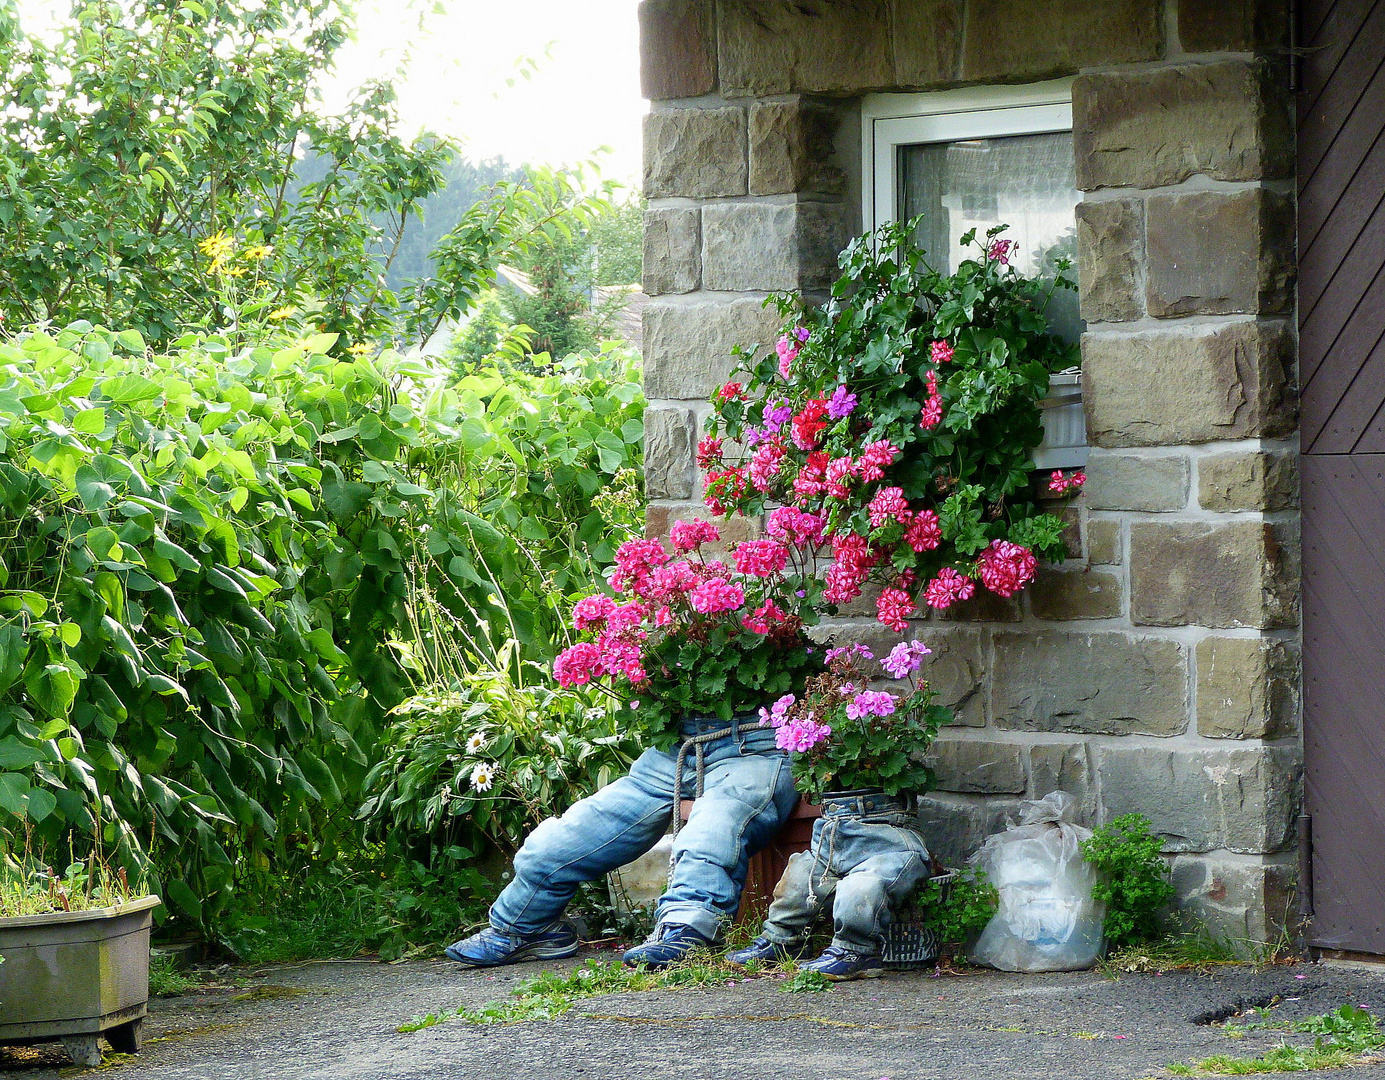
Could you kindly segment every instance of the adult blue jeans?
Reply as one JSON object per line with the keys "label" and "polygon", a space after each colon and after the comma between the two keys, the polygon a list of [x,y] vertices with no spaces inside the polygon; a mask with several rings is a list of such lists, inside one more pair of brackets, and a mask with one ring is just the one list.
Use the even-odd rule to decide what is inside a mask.
{"label": "adult blue jeans", "polygon": [[803,943],[819,913],[830,904],[833,916],[833,945],[864,955],[879,955],[894,911],[929,872],[930,858],[915,815],[906,809],[906,800],[863,794],[838,799],[824,798],[822,817],[815,822],[810,850],[791,856],[774,894],[762,932],[764,938],[790,949]]}
{"label": "adult blue jeans", "polygon": [[[658,924],[686,924],[709,939],[717,939],[722,922],[736,913],[751,856],[770,842],[798,801],[787,755],[774,746],[775,731],[759,726],[753,716],[732,721],[732,733],[703,744],[705,790],[673,842],[671,883],[656,907]],[[677,752],[647,749],[625,776],[572,806],[563,816],[546,820],[531,833],[514,858],[514,876],[490,909],[490,924],[502,932],[526,935],[542,930],[560,916],[581,882],[595,879],[647,852],[666,831],[671,819]],[[728,727],[725,720],[687,720],[681,728],[684,739]],[[682,796],[691,798],[696,789],[695,755],[689,751],[683,767]]]}

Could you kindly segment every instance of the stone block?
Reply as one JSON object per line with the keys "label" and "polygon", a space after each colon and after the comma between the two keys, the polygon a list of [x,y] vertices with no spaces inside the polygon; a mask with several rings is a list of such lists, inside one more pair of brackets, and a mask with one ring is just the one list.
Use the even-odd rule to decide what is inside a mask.
{"label": "stone block", "polygon": [[649,198],[677,197],[708,198],[743,195],[747,193],[748,170],[746,110],[739,107],[717,108],[679,108],[655,110],[644,117],[644,193]]}
{"label": "stone block", "polygon": [[1217,440],[1276,436],[1292,431],[1296,421],[1296,398],[1289,381],[1296,350],[1290,327],[1282,322],[1237,321],[1151,329],[1131,333],[1109,330],[1087,332],[1082,338],[1084,400],[1090,440],[1099,447],[1179,445]]}
{"label": "stone block", "polygon": [[644,306],[643,323],[645,395],[651,399],[705,400],[724,382],[733,366],[732,348],[738,344],[748,348],[757,344],[764,346],[774,341],[781,321],[774,309],[766,309],[759,298],[746,297],[729,300],[652,300]]}
{"label": "stone block", "polygon": [[1024,617],[1019,596],[1004,598],[992,593],[978,583],[972,598],[958,602],[946,609],[936,612],[935,618],[943,622],[1018,622]]}
{"label": "stone block", "polygon": [[1018,82],[1072,74],[1085,67],[1131,63],[1157,59],[1162,53],[1161,4],[1155,0],[969,0],[962,63],[962,78],[967,81]]}
{"label": "stone block", "polygon": [[1180,43],[1184,51],[1191,53],[1227,51],[1231,52],[1274,51],[1287,45],[1288,14],[1289,6],[1279,0],[1177,0],[1177,27]]}
{"label": "stone block", "polygon": [[652,502],[646,509],[645,537],[650,538],[666,538],[674,522],[697,520],[712,521],[720,531],[721,543],[705,546],[704,551],[721,555],[732,546],[745,540],[756,539],[762,535],[760,518],[737,517],[726,519],[715,516],[705,505],[699,502]]}
{"label": "stone block", "polygon": [[1183,645],[1173,640],[1119,631],[1075,632],[1056,630],[995,631],[991,705],[996,726],[1011,729],[1167,736],[1182,732],[1188,723],[1187,659]]}
{"label": "stone block", "polygon": [[772,291],[822,288],[837,276],[837,256],[848,238],[844,208],[839,203],[795,202],[784,203],[756,202],[719,203],[703,207],[702,286],[714,291]]}
{"label": "stone block", "polygon": [[1057,790],[1067,791],[1077,797],[1080,812],[1077,823],[1089,826],[1093,824],[1097,806],[1097,790],[1093,778],[1090,743],[1082,741],[1033,743],[1027,747],[1029,784],[1028,793],[1030,799],[1040,799]]}
{"label": "stone block", "polygon": [[1299,499],[1299,464],[1297,452],[1285,449],[1237,451],[1205,457],[1198,460],[1198,502],[1203,509],[1221,512],[1254,511],[1272,512],[1297,506]]}
{"label": "stone block", "polygon": [[1175,906],[1183,916],[1194,924],[1204,926],[1249,958],[1253,946],[1278,940],[1289,920],[1294,900],[1297,871],[1296,857],[1290,854],[1255,857],[1218,853],[1209,855],[1178,855],[1172,859],[1172,880],[1175,890]]}
{"label": "stone block", "polygon": [[931,793],[919,799],[919,819],[929,851],[948,867],[961,868],[988,836],[1005,829],[1009,821],[1018,819],[1021,800],[949,793]]}
{"label": "stone block", "polygon": [[720,0],[718,7],[718,51],[721,92],[728,97],[759,97],[798,92],[844,95],[891,87],[894,78],[888,0]]}
{"label": "stone block", "polygon": [[716,84],[716,59],[711,6],[713,0],[643,0],[638,9],[640,36],[641,85],[643,97],[652,100],[694,97],[713,92]]}
{"label": "stone block", "polygon": [[1142,813],[1151,820],[1151,832],[1162,837],[1165,852],[1204,852],[1222,849],[1251,855],[1278,851],[1290,844],[1300,801],[1300,758],[1297,748],[1268,746],[1206,749],[1167,749],[1162,747],[1105,745],[1098,748],[1098,765],[1104,814],[1107,820],[1126,813]]}
{"label": "stone block", "polygon": [[1116,520],[1089,518],[1087,526],[1087,558],[1092,564],[1115,565],[1121,562],[1121,549],[1120,522]]}
{"label": "stone block", "polygon": [[684,293],[697,290],[701,282],[701,211],[695,207],[667,207],[646,210],[644,216],[643,249],[643,291],[651,296],[673,293]]}
{"label": "stone block", "polygon": [[[987,674],[987,639],[985,631],[961,626],[934,626],[914,622],[905,635],[896,634],[877,622],[847,622],[828,619],[811,630],[814,639],[823,642],[830,640],[837,645],[861,643],[870,648],[877,657],[884,657],[900,640],[919,640],[933,651],[920,670],[937,694],[936,703],[953,711],[955,726],[981,727],[985,725],[985,686]],[[883,668],[876,671],[883,677]]]}
{"label": "stone block", "polygon": [[758,102],[751,107],[749,115],[749,190],[752,195],[803,193],[839,194],[845,187],[845,175],[833,160],[835,156],[835,135],[841,119],[836,112],[820,104],[801,99],[797,100]]}
{"label": "stone block", "polygon": [[1278,639],[1213,636],[1205,638],[1196,646],[1197,730],[1204,737],[1240,739],[1279,739],[1297,733],[1299,712],[1299,652],[1289,643]]}
{"label": "stone block", "polygon": [[1076,208],[1078,267],[1081,315],[1088,322],[1121,322],[1140,318],[1144,313],[1141,267],[1144,256],[1144,214],[1142,202],[1136,198],[1080,202]]}
{"label": "stone block", "polygon": [[648,406],[644,414],[645,441],[644,464],[646,495],[652,499],[687,500],[694,495],[695,473],[694,450],[697,438],[695,417],[690,409],[680,407]]}
{"label": "stone block", "polygon": [[1088,479],[1083,489],[1091,509],[1157,512],[1180,510],[1187,505],[1190,480],[1190,464],[1188,458],[1182,455],[1150,457],[1094,451],[1090,455],[1085,469]]}
{"label": "stone block", "polygon": [[1149,188],[1175,184],[1197,174],[1229,181],[1285,178],[1292,175],[1294,159],[1293,125],[1286,94],[1269,65],[1261,61],[1229,60],[1221,62],[1079,75],[1073,85],[1074,133],[1077,183],[1082,190],[1128,186]]}
{"label": "stone block", "polygon": [[931,748],[930,763],[935,771],[935,786],[938,791],[987,794],[1023,794],[1026,788],[1026,772],[1023,747],[1019,744],[985,740],[939,738]]}
{"label": "stone block", "polygon": [[1169,522],[1133,522],[1130,527],[1130,617],[1136,625],[1285,628],[1298,623],[1299,543],[1296,524],[1230,520],[1224,523],[1197,521]]}
{"label": "stone block", "polygon": [[1029,590],[1031,610],[1036,618],[1050,620],[1101,619],[1118,617],[1121,613],[1123,589],[1120,577],[1109,572],[1089,569],[1064,570],[1042,566]]}
{"label": "stone block", "polygon": [[1150,196],[1146,205],[1146,306],[1150,315],[1161,318],[1192,314],[1281,313],[1289,310],[1293,295],[1295,225],[1292,197],[1258,188],[1232,192],[1194,191]]}
{"label": "stone block", "polygon": [[895,84],[898,89],[926,89],[954,82],[958,76],[965,4],[964,0],[895,0],[893,46]]}

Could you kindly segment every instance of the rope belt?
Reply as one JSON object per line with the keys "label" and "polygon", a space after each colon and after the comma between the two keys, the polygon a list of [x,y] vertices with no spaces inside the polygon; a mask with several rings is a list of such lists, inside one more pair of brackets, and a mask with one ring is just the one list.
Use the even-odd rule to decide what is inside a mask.
{"label": "rope belt", "polygon": [[[677,753],[673,786],[672,834],[675,839],[682,827],[681,816],[682,786],[683,772],[689,748],[693,750],[695,761],[695,800],[703,795],[705,788],[705,744],[736,733],[738,725],[733,725],[724,728],[688,737],[681,742]],[[674,856],[671,850],[668,880],[671,888],[674,872]]]}

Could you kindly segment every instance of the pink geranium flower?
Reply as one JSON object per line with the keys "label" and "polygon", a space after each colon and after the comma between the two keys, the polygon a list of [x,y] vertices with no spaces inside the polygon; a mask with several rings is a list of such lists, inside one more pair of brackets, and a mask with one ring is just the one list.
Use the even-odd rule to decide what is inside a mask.
{"label": "pink geranium flower", "polygon": [[712,578],[696,586],[690,594],[690,603],[694,610],[702,614],[710,614],[734,610],[742,606],[745,598],[742,586],[722,578]]}
{"label": "pink geranium flower", "polygon": [[877,601],[877,618],[879,622],[897,632],[904,632],[908,626],[907,618],[915,610],[915,603],[908,593],[898,588],[890,587],[883,590]]}
{"label": "pink geranium flower", "polygon": [[1028,548],[1008,541],[994,540],[981,555],[979,561],[979,574],[984,585],[998,595],[1008,598],[1022,589],[1036,574],[1037,560]]}
{"label": "pink geranium flower", "polygon": [[684,554],[691,552],[705,543],[717,543],[721,538],[716,524],[704,520],[675,521],[670,530],[670,539],[675,551]]}
{"label": "pink geranium flower", "polygon": [[974,593],[975,586],[974,582],[951,567],[944,567],[926,586],[924,592],[924,600],[930,607],[940,610],[950,607],[953,603],[970,598]]}

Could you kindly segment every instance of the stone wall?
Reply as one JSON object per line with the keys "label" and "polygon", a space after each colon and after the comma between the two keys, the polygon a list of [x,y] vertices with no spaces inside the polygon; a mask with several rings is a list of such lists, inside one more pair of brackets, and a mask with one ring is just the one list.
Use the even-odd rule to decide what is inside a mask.
{"label": "stone wall", "polygon": [[[1086,403],[1091,454],[1087,492],[1067,513],[1073,558],[1042,573],[1019,602],[973,601],[967,611],[919,622],[915,632],[934,647],[932,678],[958,719],[937,744],[938,787],[921,809],[939,853],[959,861],[1025,799],[1061,786],[1078,794],[1090,823],[1139,810],[1165,839],[1182,905],[1233,936],[1266,940],[1284,914],[1295,866],[1292,823],[1299,806],[1298,549],[1294,302],[1293,128],[1282,66],[1283,4],[1210,0],[648,0],[641,5],[645,94],[654,101],[646,128],[646,360],[649,529],[659,534],[676,518],[703,514],[692,452],[710,393],[728,371],[733,344],[768,343],[778,319],[759,304],[769,290],[819,290],[832,278],[835,250],[860,227],[856,104],[861,94],[1072,76],[1077,177],[1085,195],[1077,214]],[[893,638],[863,613],[836,621],[831,632],[887,648]]]}

